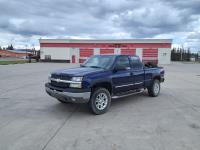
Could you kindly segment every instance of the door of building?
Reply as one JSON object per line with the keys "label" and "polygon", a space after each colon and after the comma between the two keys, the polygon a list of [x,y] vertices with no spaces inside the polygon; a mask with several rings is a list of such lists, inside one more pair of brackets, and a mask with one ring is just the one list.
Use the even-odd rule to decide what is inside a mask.
{"label": "door of building", "polygon": [[72,63],[76,63],[76,60],[75,55],[72,55]]}

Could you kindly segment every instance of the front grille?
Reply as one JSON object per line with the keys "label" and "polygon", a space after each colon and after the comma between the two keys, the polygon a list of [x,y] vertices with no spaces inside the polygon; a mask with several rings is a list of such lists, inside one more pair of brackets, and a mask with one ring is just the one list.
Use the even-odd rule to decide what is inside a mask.
{"label": "front grille", "polygon": [[69,83],[65,83],[61,82],[51,81],[51,85],[56,87],[63,88],[69,88]]}
{"label": "front grille", "polygon": [[[63,80],[71,80],[71,77],[67,75],[63,74],[53,74],[52,73],[51,78]],[[69,83],[60,82],[52,81],[51,79],[51,85],[57,87],[64,88],[68,88],[69,87]]]}
{"label": "front grille", "polygon": [[61,75],[60,79],[63,80],[71,80],[71,77],[70,76],[62,75]]}
{"label": "front grille", "polygon": [[64,80],[71,80],[71,77],[67,75],[63,74],[52,74],[51,77],[52,78]]}

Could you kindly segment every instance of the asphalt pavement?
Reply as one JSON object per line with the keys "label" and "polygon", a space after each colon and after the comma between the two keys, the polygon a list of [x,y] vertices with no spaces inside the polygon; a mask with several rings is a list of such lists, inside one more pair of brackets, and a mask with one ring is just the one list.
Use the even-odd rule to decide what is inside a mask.
{"label": "asphalt pavement", "polygon": [[146,91],[141,94],[115,100],[113,100],[109,111],[105,114],[96,116],[90,113],[86,104],[63,104],[46,94],[44,85],[47,80],[48,73],[54,70],[78,66],[61,63],[32,63],[30,64],[21,64],[0,66],[0,150],[69,150],[73,149],[82,150],[123,150],[191,150],[200,150],[200,64],[189,64],[175,63],[164,66],[166,71],[166,80],[161,86],[161,92],[159,96],[154,98],[148,96]]}

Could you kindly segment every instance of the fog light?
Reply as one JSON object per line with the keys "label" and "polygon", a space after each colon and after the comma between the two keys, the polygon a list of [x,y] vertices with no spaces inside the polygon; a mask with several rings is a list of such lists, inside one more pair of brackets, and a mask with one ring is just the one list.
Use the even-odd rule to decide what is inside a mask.
{"label": "fog light", "polygon": [[81,88],[81,86],[82,88],[81,83],[70,83],[70,87],[73,88]]}
{"label": "fog light", "polygon": [[74,98],[72,98],[72,101],[76,101],[76,99]]}

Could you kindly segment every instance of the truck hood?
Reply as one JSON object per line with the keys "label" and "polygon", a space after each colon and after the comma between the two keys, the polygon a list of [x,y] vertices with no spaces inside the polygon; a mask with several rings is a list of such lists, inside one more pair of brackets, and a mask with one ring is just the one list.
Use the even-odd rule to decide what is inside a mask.
{"label": "truck hood", "polygon": [[54,72],[51,73],[55,74],[59,74],[73,76],[82,76],[92,73],[100,72],[104,71],[104,69],[98,68],[81,67],[77,67],[79,68],[73,68],[61,70],[58,70]]}

